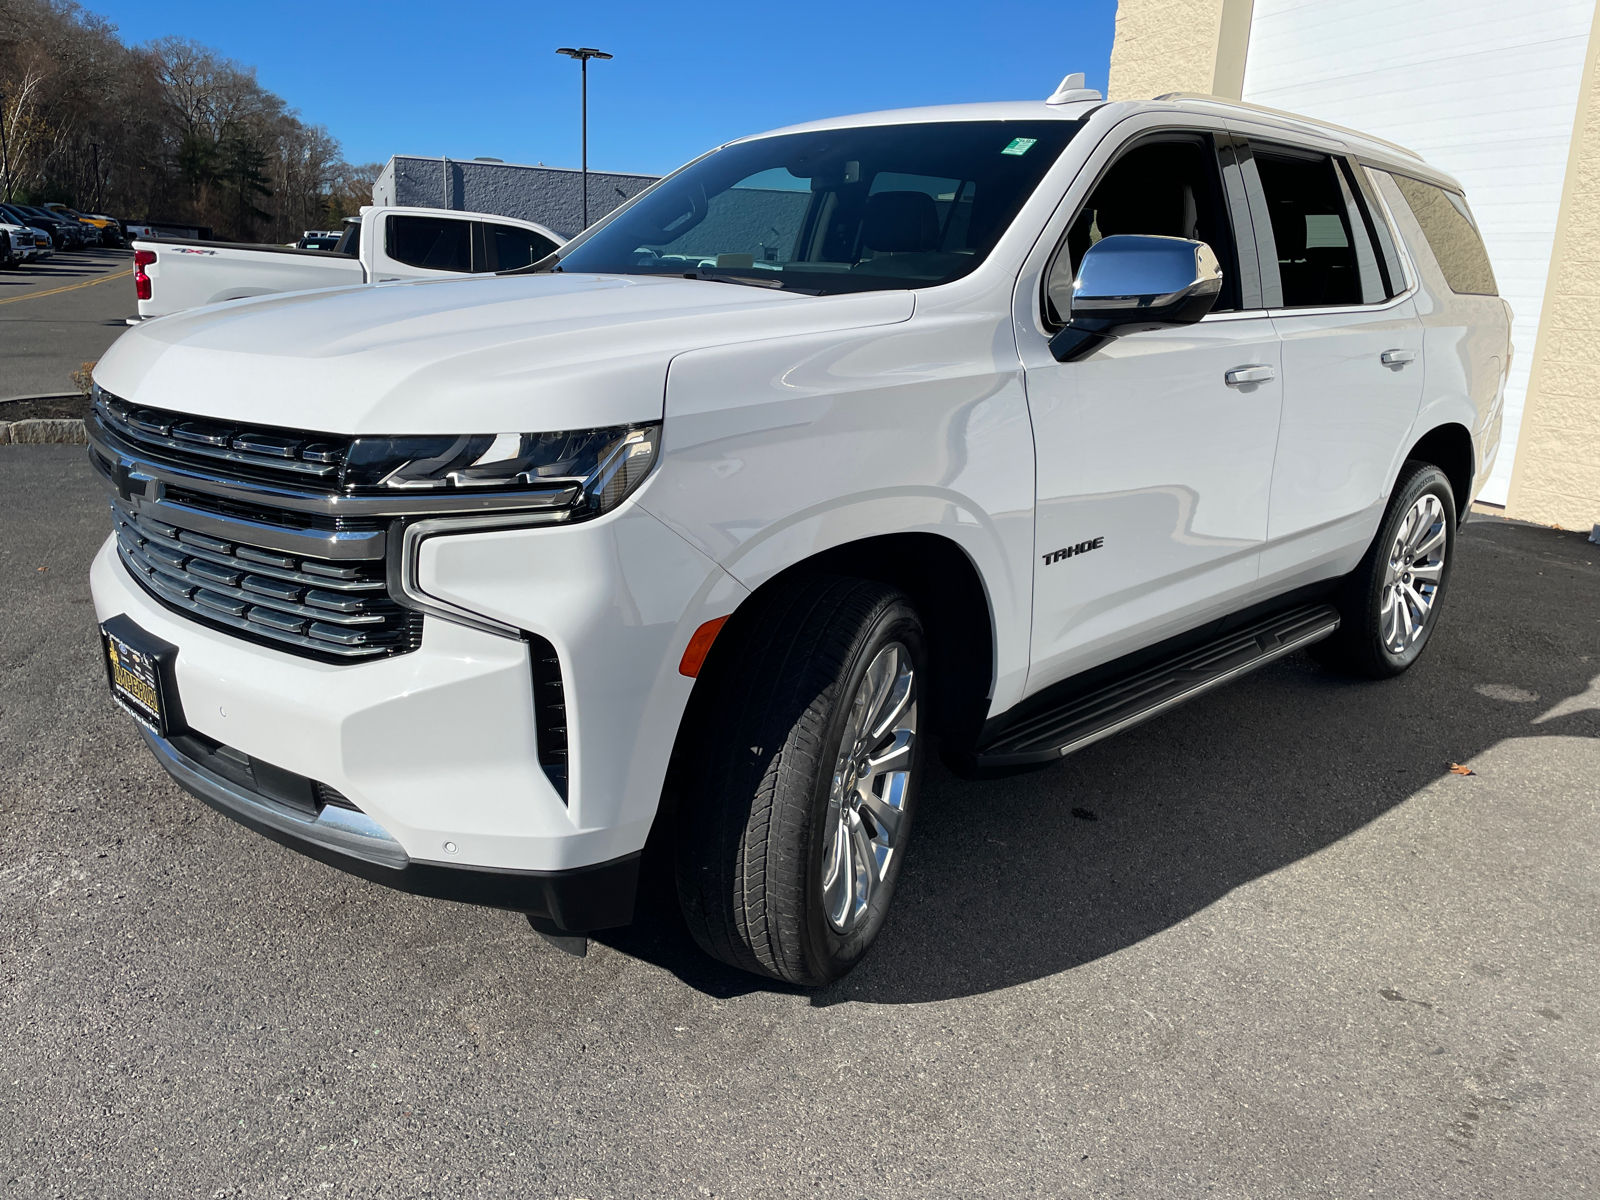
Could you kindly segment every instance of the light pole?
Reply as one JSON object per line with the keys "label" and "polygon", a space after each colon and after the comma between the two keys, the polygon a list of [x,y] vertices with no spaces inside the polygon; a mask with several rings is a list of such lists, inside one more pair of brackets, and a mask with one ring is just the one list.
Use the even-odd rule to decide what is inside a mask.
{"label": "light pole", "polygon": [[559,48],[556,53],[580,60],[582,66],[582,220],[583,228],[587,228],[588,223],[587,204],[587,63],[590,58],[609,60],[613,55],[591,47]]}

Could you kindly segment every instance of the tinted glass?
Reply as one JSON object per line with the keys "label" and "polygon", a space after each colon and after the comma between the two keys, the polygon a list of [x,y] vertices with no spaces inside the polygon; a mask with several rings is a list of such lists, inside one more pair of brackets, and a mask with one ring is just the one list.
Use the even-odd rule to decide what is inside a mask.
{"label": "tinted glass", "polygon": [[1257,151],[1254,157],[1268,208],[1285,308],[1357,305],[1363,303],[1362,283],[1351,219],[1332,160],[1324,156],[1300,158]]}
{"label": "tinted glass", "polygon": [[470,221],[444,218],[394,215],[388,218],[387,253],[396,261],[421,268],[467,273],[471,271]]}
{"label": "tinted glass", "polygon": [[489,224],[485,227],[490,249],[491,270],[509,270],[527,266],[549,255],[557,247],[554,242],[530,230],[497,224]]}
{"label": "tinted glass", "polygon": [[1467,294],[1498,295],[1497,287],[1488,255],[1465,201],[1459,194],[1401,175],[1393,175],[1394,180],[1421,227],[1450,288],[1455,292]]}
{"label": "tinted glass", "polygon": [[346,224],[335,248],[337,252],[351,256],[359,256],[362,223],[357,221]]}
{"label": "tinted glass", "polygon": [[1075,276],[1085,250],[1104,237],[1119,234],[1168,236],[1207,242],[1217,255],[1224,271],[1224,289],[1212,311],[1226,311],[1239,308],[1236,259],[1214,154],[1207,143],[1187,140],[1147,143],[1125,153],[1100,180],[1069,229],[1067,242]]}
{"label": "tinted glass", "polygon": [[992,121],[866,127],[760,138],[726,147],[684,170],[632,205],[561,259],[559,270],[631,274],[717,273],[822,293],[931,286],[961,277],[982,261],[1079,126],[1068,121]]}
{"label": "tinted glass", "polygon": [[1363,304],[1382,303],[1391,295],[1385,284],[1383,274],[1373,242],[1371,228],[1361,205],[1352,189],[1346,172],[1336,164],[1335,176],[1340,186],[1347,216],[1352,244],[1356,257]]}
{"label": "tinted glass", "polygon": [[1391,295],[1397,295],[1405,291],[1408,285],[1406,273],[1396,246],[1396,236],[1389,223],[1390,219],[1378,197],[1378,181],[1370,168],[1358,167],[1347,161],[1345,165],[1345,178],[1358,192],[1380,255],[1380,266],[1385,276],[1387,289]]}

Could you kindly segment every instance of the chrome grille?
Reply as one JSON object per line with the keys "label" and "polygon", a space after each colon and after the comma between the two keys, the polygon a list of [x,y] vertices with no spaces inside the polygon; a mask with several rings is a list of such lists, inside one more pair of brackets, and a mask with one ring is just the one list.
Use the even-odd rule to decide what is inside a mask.
{"label": "chrome grille", "polygon": [[347,436],[302,432],[203,418],[135,405],[97,388],[94,417],[110,430],[139,449],[167,461],[213,467],[225,463],[247,476],[291,480],[302,486],[338,488],[340,473],[352,440]]}
{"label": "chrome grille", "polygon": [[246,545],[174,526],[114,502],[112,509],[121,560],[140,583],[167,606],[197,620],[252,635],[255,639],[295,653],[341,661],[386,656],[413,650],[420,644],[421,616],[395,605],[388,594],[383,561],[340,562],[287,554],[273,549]]}

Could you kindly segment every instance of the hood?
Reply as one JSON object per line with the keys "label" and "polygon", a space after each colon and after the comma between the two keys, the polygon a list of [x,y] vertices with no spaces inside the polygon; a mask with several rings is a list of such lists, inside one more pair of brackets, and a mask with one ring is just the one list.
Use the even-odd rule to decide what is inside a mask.
{"label": "hood", "polygon": [[708,346],[893,323],[908,319],[915,305],[911,292],[878,292],[822,297],[674,277],[543,274],[367,285],[236,301],[168,316],[128,330],[98,362],[95,379],[108,391],[135,403],[192,414],[329,433],[410,434],[561,430],[655,420],[662,417],[667,366],[675,354]]}

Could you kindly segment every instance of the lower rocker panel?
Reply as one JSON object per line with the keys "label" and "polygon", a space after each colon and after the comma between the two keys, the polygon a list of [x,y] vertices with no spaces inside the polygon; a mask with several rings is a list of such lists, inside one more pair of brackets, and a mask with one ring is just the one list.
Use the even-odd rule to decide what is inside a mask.
{"label": "lower rocker panel", "polygon": [[979,768],[1017,767],[1053,761],[1158,714],[1336,632],[1340,619],[1335,607],[1327,604],[1307,604],[1238,626],[1208,642],[1065,698],[1059,703],[1004,729],[976,754]]}

